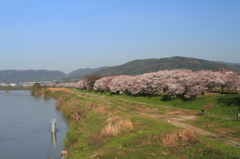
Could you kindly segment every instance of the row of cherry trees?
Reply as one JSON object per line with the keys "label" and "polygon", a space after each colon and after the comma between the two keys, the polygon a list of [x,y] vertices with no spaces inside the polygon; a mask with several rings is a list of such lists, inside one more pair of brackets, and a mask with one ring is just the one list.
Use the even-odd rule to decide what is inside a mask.
{"label": "row of cherry trees", "polygon": [[201,71],[193,72],[191,70],[181,69],[178,70],[167,70],[143,74],[135,76],[119,75],[121,76],[107,76],[103,77],[98,75],[97,77],[93,78],[88,77],[75,83],[67,83],[51,84],[45,85],[51,87],[74,87],[80,89],[85,89],[106,92],[110,92],[122,94],[127,93],[134,95],[143,94],[161,94],[165,93],[171,97],[175,97],[180,94],[186,98],[195,98],[199,95],[208,93],[213,91],[213,88],[220,87],[222,92],[224,88],[227,87],[231,90],[240,91],[240,78],[239,74],[231,72],[218,72],[202,70]]}

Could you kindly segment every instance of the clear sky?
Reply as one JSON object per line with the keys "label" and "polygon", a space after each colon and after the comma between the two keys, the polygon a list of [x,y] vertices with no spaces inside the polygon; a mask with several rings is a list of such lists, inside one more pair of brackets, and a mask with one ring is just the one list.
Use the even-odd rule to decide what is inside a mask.
{"label": "clear sky", "polygon": [[111,66],[120,65],[130,61],[138,59],[161,58],[176,56],[192,57],[209,60],[230,62],[235,63],[240,63],[240,0],[67,0],[0,0],[0,70],[12,69],[25,70],[31,69],[35,70],[39,69],[58,70],[68,73],[80,68],[94,68],[102,66]]}

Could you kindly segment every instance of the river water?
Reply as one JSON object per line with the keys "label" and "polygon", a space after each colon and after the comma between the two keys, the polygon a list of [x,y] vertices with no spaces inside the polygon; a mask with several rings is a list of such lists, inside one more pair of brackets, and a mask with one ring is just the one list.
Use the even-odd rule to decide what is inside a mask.
{"label": "river water", "polygon": [[[0,159],[50,159],[52,158],[57,159],[61,158],[61,152],[63,148],[63,139],[69,126],[69,124],[60,111],[55,108],[56,99],[46,99],[43,97],[37,97],[31,96],[30,91],[9,91],[9,93],[5,93],[2,91],[0,91]],[[50,118],[56,118],[57,122],[56,126],[57,130],[56,134],[52,134],[50,131]]]}

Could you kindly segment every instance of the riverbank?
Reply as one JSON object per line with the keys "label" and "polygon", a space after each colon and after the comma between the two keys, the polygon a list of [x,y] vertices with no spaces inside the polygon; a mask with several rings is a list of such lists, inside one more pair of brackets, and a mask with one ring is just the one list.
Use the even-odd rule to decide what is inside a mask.
{"label": "riverbank", "polygon": [[[68,158],[130,158],[185,158],[240,158],[239,148],[226,144],[225,139],[213,140],[187,129],[180,128],[177,126],[173,126],[172,121],[177,114],[181,114],[181,116],[195,116],[192,118],[187,119],[183,122],[191,122],[198,121],[198,117],[195,110],[192,110],[152,106],[153,105],[135,103],[130,101],[119,100],[119,97],[114,96],[112,97],[102,97],[93,94],[81,93],[81,90],[72,91],[62,88],[50,89],[51,92],[49,96],[57,98],[56,107],[60,109],[69,120],[71,123],[68,131],[64,140],[64,149],[68,151]],[[172,120],[158,120],[164,117]],[[158,118],[152,116],[158,116]]]}
{"label": "riverbank", "polygon": [[0,86],[0,90],[30,90],[30,87],[26,87],[16,86],[17,87],[13,86],[15,87],[7,86]]}

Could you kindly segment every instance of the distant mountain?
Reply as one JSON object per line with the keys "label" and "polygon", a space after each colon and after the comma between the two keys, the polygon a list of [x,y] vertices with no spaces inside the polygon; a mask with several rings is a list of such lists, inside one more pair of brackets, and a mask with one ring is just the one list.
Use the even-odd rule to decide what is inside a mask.
{"label": "distant mountain", "polygon": [[220,61],[212,61],[215,62],[229,65],[239,65],[240,67],[240,63],[231,63]]}
{"label": "distant mountain", "polygon": [[32,82],[49,81],[58,80],[58,79],[63,77],[67,75],[66,74],[60,71],[56,71],[40,70],[2,70],[4,71],[0,71],[0,83],[10,83],[27,82]]}
{"label": "distant mountain", "polygon": [[81,69],[76,70],[66,75],[66,74],[60,71],[36,70],[6,70],[0,71],[0,83],[11,83],[28,82],[32,82],[51,81],[56,80],[61,82],[72,81],[80,79],[83,79],[86,74],[90,74],[113,75],[135,75],[152,72],[156,72],[160,70],[186,69],[189,69],[194,71],[203,70],[211,70],[219,68],[223,68],[235,72],[240,72],[240,64],[236,64],[224,62],[217,62],[200,59],[193,58],[181,57],[175,56],[177,57],[154,59],[136,60],[128,62],[122,65],[110,67],[89,68]]}
{"label": "distant mountain", "polygon": [[193,58],[181,57],[176,56],[176,57],[165,58],[155,59],[135,60],[122,65],[105,68],[98,71],[94,72],[94,74],[109,75],[135,75],[152,72],[156,72],[160,70],[164,70],[183,69],[189,69],[194,71],[203,70],[212,70],[218,68],[224,68],[228,70],[236,72],[240,72],[240,66],[234,65],[230,65],[217,62],[214,62],[206,60]]}
{"label": "distant mountain", "polygon": [[72,73],[66,74],[69,76],[83,75],[90,74],[99,70],[104,69],[102,68],[107,68],[107,66],[103,66],[105,67],[91,68],[83,68],[85,69],[81,68],[80,69],[70,72]]}
{"label": "distant mountain", "polygon": [[102,69],[107,68],[107,66],[103,66],[105,67],[91,68],[83,68],[85,69],[81,68],[79,69],[71,72],[68,74],[67,75],[67,76],[60,79],[60,81],[64,82],[65,81],[74,81],[79,79],[83,79],[85,75],[90,74],[91,74]]}

